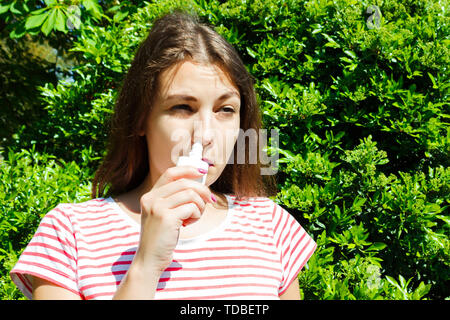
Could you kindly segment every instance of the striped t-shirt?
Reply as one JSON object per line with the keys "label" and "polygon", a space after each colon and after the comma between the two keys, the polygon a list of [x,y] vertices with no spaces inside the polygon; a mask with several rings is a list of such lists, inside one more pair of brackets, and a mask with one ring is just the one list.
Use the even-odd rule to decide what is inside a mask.
{"label": "striped t-shirt", "polygon": [[[174,251],[172,262],[160,277],[154,299],[278,299],[297,276],[316,248],[316,244],[295,219],[283,208],[268,198],[258,197],[237,201],[234,195],[226,195],[228,202],[227,216],[220,226],[195,238],[180,239]],[[10,273],[12,280],[27,298],[31,298],[32,290],[30,275],[42,278],[77,294],[83,299],[112,299],[132,261],[139,243],[140,226],[111,198],[99,198],[76,204],[61,203],[44,216],[36,232]]]}

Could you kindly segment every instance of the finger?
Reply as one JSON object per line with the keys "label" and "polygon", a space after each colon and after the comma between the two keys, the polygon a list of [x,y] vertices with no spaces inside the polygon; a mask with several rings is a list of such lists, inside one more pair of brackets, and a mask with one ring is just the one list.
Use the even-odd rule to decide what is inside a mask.
{"label": "finger", "polygon": [[176,166],[167,169],[159,178],[153,186],[157,188],[162,186],[173,181],[183,178],[192,179],[197,179],[202,177],[206,173],[201,173],[198,168],[191,166]]}
{"label": "finger", "polygon": [[176,217],[180,223],[181,224],[185,226],[189,224],[193,223],[200,219],[201,215],[201,213],[197,206],[193,203],[186,203],[176,208],[171,210],[172,212]]}
{"label": "finger", "polygon": [[181,191],[190,189],[194,191],[202,198],[204,202],[214,203],[215,202],[212,197],[212,193],[210,189],[206,186],[199,182],[191,179],[182,178],[175,181],[169,183],[159,188],[158,191],[159,196],[166,198],[171,196]]}
{"label": "finger", "polygon": [[191,218],[187,218],[189,219],[183,220],[182,226],[185,227],[190,225],[198,221],[198,219]]}
{"label": "finger", "polygon": [[198,193],[192,189],[185,189],[185,190],[175,193],[165,199],[170,209],[175,208],[181,205],[188,203],[195,203],[201,212],[203,212],[206,204],[204,200],[200,197]]}

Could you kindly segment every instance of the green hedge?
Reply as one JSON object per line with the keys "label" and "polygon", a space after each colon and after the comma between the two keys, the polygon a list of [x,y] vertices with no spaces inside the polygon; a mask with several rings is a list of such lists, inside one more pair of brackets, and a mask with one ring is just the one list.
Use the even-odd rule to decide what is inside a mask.
{"label": "green hedge", "polygon": [[[79,202],[88,199],[90,180],[104,150],[106,131],[104,121],[111,113],[117,91],[137,47],[147,34],[155,18],[177,7],[196,12],[205,21],[209,22],[236,47],[255,79],[265,127],[279,129],[279,194],[273,199],[292,213],[318,243],[318,249],[299,276],[303,299],[444,299],[450,297],[449,221],[450,167],[449,90],[449,26],[448,5],[435,1],[283,1],[279,0],[233,1],[161,1],[149,4],[120,22],[100,26],[88,25],[81,28],[79,37],[71,48],[82,62],[77,66],[73,82],[61,81],[55,86],[48,82],[40,87],[42,104],[48,114],[18,131],[0,163],[0,215],[0,297],[4,299],[22,297],[8,279],[8,272],[36,228],[40,217],[60,202]],[[376,13],[366,13],[370,5],[377,5]]]}
{"label": "green hedge", "polygon": [[[31,239],[40,221],[47,212],[59,203],[82,202],[90,199],[90,171],[84,168],[88,166],[86,162],[78,164],[74,162],[67,163],[62,160],[58,160],[52,155],[38,153],[33,148],[29,150],[23,150],[19,152],[9,152],[0,164],[0,244],[0,299],[16,299],[24,297],[9,279],[9,273],[22,251]],[[85,159],[89,159],[89,149],[83,153]]]}

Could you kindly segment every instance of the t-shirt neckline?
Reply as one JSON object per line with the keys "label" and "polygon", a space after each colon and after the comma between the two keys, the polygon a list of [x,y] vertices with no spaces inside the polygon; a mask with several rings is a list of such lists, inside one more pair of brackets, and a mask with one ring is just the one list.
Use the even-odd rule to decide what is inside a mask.
{"label": "t-shirt neckline", "polygon": [[[228,208],[227,213],[225,219],[221,223],[221,224],[213,229],[198,236],[189,238],[179,238],[177,246],[190,244],[198,242],[207,240],[223,231],[230,222],[232,214],[234,211],[234,207],[235,207],[233,199],[231,195],[224,194],[227,200]],[[113,206],[116,211],[134,227],[140,229],[140,224],[129,216],[117,203],[112,197],[107,197],[109,198],[104,199]]]}

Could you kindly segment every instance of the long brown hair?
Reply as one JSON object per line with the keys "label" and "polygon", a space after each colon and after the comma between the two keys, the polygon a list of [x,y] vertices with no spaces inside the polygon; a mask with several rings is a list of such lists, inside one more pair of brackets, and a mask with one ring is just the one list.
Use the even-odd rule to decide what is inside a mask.
{"label": "long brown hair", "polygon": [[[222,37],[209,26],[200,22],[196,16],[179,11],[175,11],[156,20],[148,36],[138,49],[122,85],[110,123],[109,139],[106,154],[94,177],[92,185],[92,198],[114,196],[130,191],[141,184],[149,172],[148,153],[145,137],[139,134],[150,111],[158,88],[158,76],[165,70],[175,64],[187,59],[215,64],[221,68],[238,88],[241,96],[240,127],[244,131],[251,128],[259,132],[262,126],[260,110],[257,101],[252,78],[234,48]],[[233,162],[227,164],[219,178],[210,186],[211,190],[222,193],[233,194],[239,199],[248,197],[273,195],[276,191],[275,177],[271,175],[261,175],[262,164],[258,158],[256,164],[249,164],[249,148],[245,148],[245,164],[237,164],[236,144],[233,153],[235,157]],[[259,146],[259,135],[247,137],[256,141],[248,141]]]}

